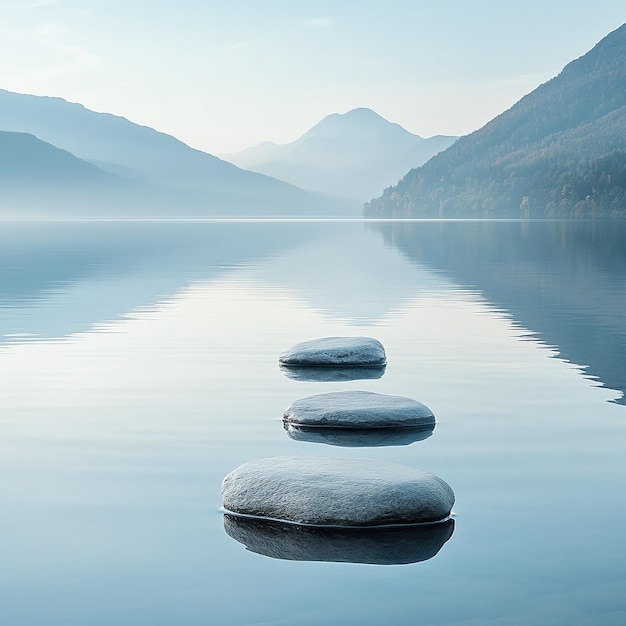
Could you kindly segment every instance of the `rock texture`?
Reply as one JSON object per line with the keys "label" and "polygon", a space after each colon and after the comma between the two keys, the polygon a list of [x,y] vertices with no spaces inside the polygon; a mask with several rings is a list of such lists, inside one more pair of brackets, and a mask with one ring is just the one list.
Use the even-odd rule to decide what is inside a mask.
{"label": "rock texture", "polygon": [[439,521],[448,517],[455,500],[453,491],[446,482],[434,475],[405,466],[368,460],[315,457],[276,457],[245,463],[224,478],[222,486],[222,503],[227,512],[309,525],[352,526],[372,526],[392,524],[411,524]]}
{"label": "rock texture", "polygon": [[375,339],[366,337],[327,337],[304,342],[294,345],[280,355],[279,360],[281,364],[292,366],[323,367],[380,367],[386,365],[386,357],[384,348],[380,342]]}
{"label": "rock texture", "polygon": [[414,563],[427,560],[435,556],[454,533],[454,520],[450,519],[433,524],[401,526],[378,528],[328,528],[297,525],[281,522],[238,517],[225,514],[224,527],[227,534],[253,552],[273,558],[300,561],[317,561],[391,565]]}
{"label": "rock texture", "polygon": [[433,413],[428,407],[415,400],[401,396],[393,396],[364,391],[344,391],[319,394],[296,400],[285,411],[283,418],[285,423],[304,426],[343,428],[358,429],[422,427],[434,426],[435,420]]}

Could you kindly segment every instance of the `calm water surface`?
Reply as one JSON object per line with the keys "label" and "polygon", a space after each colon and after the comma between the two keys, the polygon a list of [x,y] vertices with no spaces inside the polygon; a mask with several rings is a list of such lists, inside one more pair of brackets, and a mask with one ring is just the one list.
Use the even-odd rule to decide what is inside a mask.
{"label": "calm water surface", "polygon": [[[620,625],[626,623],[626,406],[626,225],[588,222],[520,223],[4,223],[0,228],[0,621],[10,626],[263,624]],[[288,560],[255,554],[225,532],[219,489],[224,475],[246,460],[291,454],[369,458],[402,463],[439,474],[457,495],[453,535],[431,559],[409,565],[380,565]],[[292,440],[282,428],[281,415],[288,403],[307,394],[356,388],[414,397],[431,407],[439,421],[431,437],[406,445],[355,448]],[[327,335],[371,335],[385,343],[389,364],[382,378],[348,382],[306,382],[287,379],[278,368],[277,355],[294,342]],[[280,535],[272,539],[274,554],[289,553]]]}

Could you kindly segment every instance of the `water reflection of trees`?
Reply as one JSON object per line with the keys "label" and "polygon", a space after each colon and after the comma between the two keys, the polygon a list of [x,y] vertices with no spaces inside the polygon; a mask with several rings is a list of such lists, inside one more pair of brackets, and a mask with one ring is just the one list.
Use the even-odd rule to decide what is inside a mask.
{"label": "water reflection of trees", "polygon": [[[377,223],[370,226],[383,235],[385,241],[403,252],[408,258],[448,272],[457,281],[480,290],[490,302],[509,311],[515,320],[535,333],[542,342],[557,347],[562,358],[586,368],[586,376],[597,379],[607,387],[626,393],[626,224],[618,221],[477,222],[391,222]],[[618,402],[626,404],[623,396]]]}

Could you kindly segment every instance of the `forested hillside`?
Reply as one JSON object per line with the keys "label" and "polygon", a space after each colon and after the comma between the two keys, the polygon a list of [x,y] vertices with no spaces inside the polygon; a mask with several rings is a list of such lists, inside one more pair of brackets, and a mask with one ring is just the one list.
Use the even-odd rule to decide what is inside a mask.
{"label": "forested hillside", "polygon": [[381,197],[366,204],[365,211],[368,216],[452,217],[626,217],[626,23],[598,43],[589,53],[567,65],[557,77],[542,85],[479,130],[461,139],[420,168],[412,170],[394,187],[387,188]]}

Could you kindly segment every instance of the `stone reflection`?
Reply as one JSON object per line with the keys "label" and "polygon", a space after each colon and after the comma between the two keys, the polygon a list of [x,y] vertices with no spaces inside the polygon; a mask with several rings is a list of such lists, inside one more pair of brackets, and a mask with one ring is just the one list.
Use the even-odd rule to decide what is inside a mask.
{"label": "stone reflection", "polygon": [[341,382],[359,380],[365,380],[380,379],[383,375],[385,371],[385,366],[367,367],[315,367],[289,366],[284,364],[280,364],[280,368],[283,374],[287,377],[294,380],[308,382]]}
{"label": "stone reflection", "polygon": [[252,552],[277,559],[300,561],[317,561],[385,565],[410,564],[428,560],[434,557],[451,537],[456,523],[451,519],[431,524],[367,528],[349,528],[304,526],[276,521],[242,517],[224,514],[224,527],[227,534]]}
{"label": "stone reflection", "polygon": [[292,440],[346,447],[367,447],[400,446],[409,445],[415,442],[425,440],[433,434],[435,425],[415,428],[394,428],[356,429],[325,427],[311,427],[284,423],[284,428]]}

